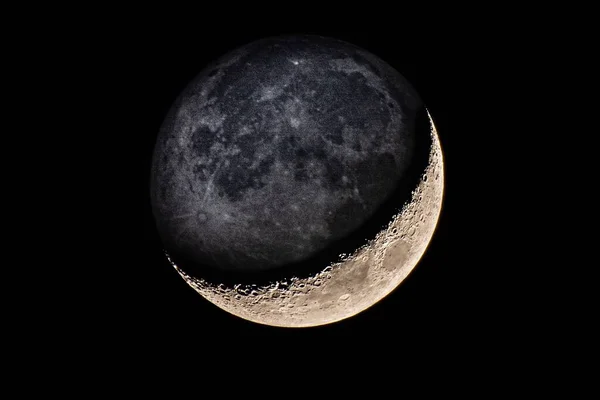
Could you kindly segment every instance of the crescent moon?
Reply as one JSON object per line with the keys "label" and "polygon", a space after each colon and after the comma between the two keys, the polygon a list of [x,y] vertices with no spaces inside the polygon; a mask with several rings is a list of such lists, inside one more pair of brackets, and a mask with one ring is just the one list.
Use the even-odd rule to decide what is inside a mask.
{"label": "crescent moon", "polygon": [[411,199],[391,221],[386,228],[377,234],[375,238],[351,254],[328,266],[319,272],[307,278],[292,277],[263,286],[251,285],[237,285],[230,287],[223,284],[216,284],[189,275],[174,263],[167,253],[168,260],[185,281],[203,297],[220,308],[238,317],[261,324],[282,327],[310,327],[328,324],[351,317],[369,308],[395,290],[416,266],[426,250],[435,230],[441,210],[444,188],[444,170],[442,150],[434,123],[428,111],[431,141],[427,165],[411,195]]}

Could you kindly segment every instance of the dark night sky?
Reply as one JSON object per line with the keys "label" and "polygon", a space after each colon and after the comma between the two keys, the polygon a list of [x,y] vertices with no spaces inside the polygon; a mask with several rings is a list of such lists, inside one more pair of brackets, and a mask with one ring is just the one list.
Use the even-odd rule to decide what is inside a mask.
{"label": "dark night sky", "polygon": [[[249,389],[236,379],[256,372],[271,394],[296,394],[315,382],[355,388],[349,372],[377,374],[376,385],[406,393],[403,366],[428,379],[421,388],[448,389],[436,379],[449,375],[456,385],[479,390],[480,376],[495,382],[481,388],[496,393],[519,379],[528,383],[543,366],[561,374],[583,363],[561,362],[560,352],[589,357],[593,348],[575,349],[584,342],[575,322],[593,320],[591,312],[579,317],[586,304],[567,304],[570,290],[578,292],[584,271],[593,262],[558,262],[558,252],[586,247],[583,242],[570,247],[555,224],[573,219],[593,225],[592,219],[579,217],[581,209],[547,206],[547,197],[581,199],[587,186],[573,187],[564,168],[564,153],[580,158],[580,152],[548,151],[545,142],[589,148],[589,130],[566,129],[555,132],[538,127],[539,120],[555,122],[554,114],[579,118],[564,111],[560,104],[578,101],[576,97],[559,95],[554,89],[569,85],[575,74],[548,72],[550,66],[574,63],[568,52],[557,49],[560,42],[578,52],[577,40],[567,40],[562,7],[556,19],[545,14],[547,7],[528,16],[525,8],[506,4],[481,6],[448,4],[448,11],[424,2],[426,14],[403,9],[409,3],[401,2],[397,12],[394,5],[344,5],[332,19],[303,3],[269,5],[262,21],[226,2],[226,12],[209,9],[208,3],[198,3],[199,10],[183,7],[169,20],[165,4],[158,3],[160,15],[147,15],[149,3],[129,14],[122,9],[86,10],[49,5],[53,12],[27,6],[26,22],[7,26],[6,47],[18,54],[5,56],[5,64],[16,65],[24,75],[5,73],[5,83],[27,87],[11,102],[23,115],[6,111],[6,122],[17,122],[18,129],[6,129],[5,159],[9,160],[4,196],[25,206],[25,211],[5,207],[5,220],[17,219],[20,230],[5,227],[9,256],[17,255],[16,262],[5,260],[5,313],[16,321],[4,320],[3,330],[17,338],[5,340],[6,366],[23,380],[18,389],[98,391],[119,389],[116,376],[137,391],[164,382],[162,371],[185,372],[188,366],[209,371],[223,378],[224,385],[200,373],[191,381],[177,379],[201,396],[207,387],[227,397],[230,388]],[[302,329],[285,329],[259,325],[234,317],[206,301],[185,283],[163,257],[149,202],[149,173],[151,154],[159,127],[176,96],[206,64],[231,49],[263,37],[291,33],[307,33],[335,37],[365,48],[398,69],[416,88],[436,121],[445,161],[445,196],[441,216],[429,248],[415,269],[393,293],[363,313],[332,325]],[[563,242],[558,246],[538,239],[540,227]],[[544,152],[551,160],[525,167],[521,160],[534,158]],[[539,387],[553,388],[558,379],[542,374]],[[315,15],[298,23],[289,21],[300,9]],[[547,92],[552,107],[538,107],[538,94]],[[26,140],[22,147],[7,144],[13,136]],[[553,192],[541,200],[536,197],[545,188]],[[272,372],[285,373],[286,379],[274,380]],[[539,65],[544,48],[552,55]],[[7,276],[14,271],[24,275],[17,280]],[[272,391],[273,381],[288,387]],[[557,184],[566,182],[569,189],[560,191]],[[339,12],[352,8],[354,17]],[[323,16],[320,28],[312,21]],[[374,10],[378,17],[362,15]],[[560,279],[550,285],[548,276]],[[326,376],[314,370],[325,367]],[[10,23],[17,15],[7,12]],[[575,274],[579,282],[567,282]],[[544,20],[548,27],[534,26]]]}
{"label": "dark night sky", "polygon": [[[477,192],[478,182],[483,182],[486,171],[479,152],[477,140],[482,135],[480,117],[473,115],[478,99],[477,94],[490,85],[489,76],[481,70],[489,62],[471,41],[444,31],[419,33],[413,30],[370,32],[299,29],[251,31],[229,31],[217,36],[212,32],[188,28],[182,29],[126,29],[121,33],[95,37],[91,43],[93,50],[79,60],[76,66],[82,74],[97,77],[93,83],[96,96],[75,97],[83,108],[89,103],[90,120],[99,133],[83,143],[95,157],[81,154],[83,166],[96,177],[94,186],[82,185],[80,196],[94,203],[92,216],[82,222],[81,246],[77,246],[79,267],[91,272],[87,288],[73,280],[71,287],[79,293],[80,302],[68,302],[68,309],[78,316],[77,336],[83,348],[109,349],[120,354],[133,354],[140,359],[162,353],[178,353],[187,348],[215,354],[250,341],[256,347],[287,346],[293,342],[305,348],[332,340],[389,344],[392,351],[402,352],[401,343],[409,343],[412,350],[469,348],[471,338],[484,336],[499,329],[495,302],[490,294],[496,285],[492,274],[494,255],[486,252],[480,222],[491,212],[493,197]],[[396,291],[368,310],[352,318],[328,326],[306,329],[283,329],[254,324],[228,314],[205,300],[188,286],[162,256],[160,244],[150,210],[148,185],[151,153],[160,124],[178,93],[209,61],[238,46],[262,37],[287,33],[309,33],[340,38],[367,49],[398,69],[417,89],[435,119],[445,158],[446,188],[442,214],[429,248],[415,269]]]}

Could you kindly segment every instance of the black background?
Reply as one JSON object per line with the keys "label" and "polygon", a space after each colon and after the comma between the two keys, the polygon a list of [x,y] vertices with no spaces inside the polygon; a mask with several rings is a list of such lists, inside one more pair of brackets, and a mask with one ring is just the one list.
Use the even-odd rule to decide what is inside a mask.
{"label": "black background", "polygon": [[[478,111],[481,93],[499,84],[490,78],[489,65],[495,62],[481,51],[474,36],[453,29],[421,30],[417,28],[377,30],[351,30],[315,29],[300,25],[281,29],[239,29],[230,27],[220,33],[194,26],[124,24],[116,30],[107,25],[90,37],[67,72],[76,83],[71,102],[87,128],[76,145],[85,151],[73,151],[78,167],[68,164],[66,173],[76,180],[77,195],[68,205],[70,213],[84,215],[68,245],[77,260],[68,279],[69,295],[65,295],[63,309],[67,311],[68,336],[85,353],[92,350],[135,359],[136,364],[165,355],[186,359],[186,353],[221,354],[245,348],[311,351],[316,346],[350,343],[360,350],[378,346],[400,354],[413,350],[417,354],[451,350],[460,354],[498,346],[497,335],[510,335],[496,297],[498,287],[495,254],[487,251],[489,240],[482,229],[493,222],[495,196],[482,188],[490,177],[490,163],[481,152],[482,118]],[[151,214],[148,183],[151,154],[160,125],[176,96],[207,63],[236,47],[262,37],[295,33],[307,33],[334,37],[361,46],[391,64],[413,84],[428,107],[438,129],[445,163],[445,194],[441,216],[429,248],[408,278],[390,295],[367,310],[351,318],[327,326],[299,329],[286,329],[255,324],[228,314],[201,297],[181,279],[164,257]]]}
{"label": "black background", "polygon": [[[574,64],[580,38],[567,38],[565,21],[585,26],[561,12],[553,17],[537,9],[530,16],[522,6],[449,4],[446,10],[428,2],[419,13],[403,4],[348,4],[325,16],[324,5],[276,4],[249,14],[232,3],[217,11],[202,3],[177,9],[160,4],[151,17],[145,8],[132,10],[48,6],[49,10],[28,6],[24,23],[8,27],[4,42],[16,52],[4,61],[20,70],[4,74],[6,85],[16,83],[21,93],[10,103],[20,113],[8,111],[4,120],[17,123],[4,137],[24,139],[24,146],[15,147],[5,142],[3,155],[9,162],[4,197],[26,208],[5,208],[5,220],[17,219],[19,230],[5,227],[7,252],[17,260],[5,261],[3,287],[9,295],[3,310],[18,317],[3,324],[3,332],[14,333],[17,341],[5,341],[5,355],[16,355],[8,368],[25,380],[19,389],[49,389],[31,378],[41,376],[61,388],[80,388],[83,376],[93,377],[94,385],[83,385],[87,393],[104,387],[113,390],[116,372],[128,383],[137,375],[147,390],[163,381],[165,369],[181,374],[189,367],[208,369],[225,379],[219,386],[200,373],[189,383],[196,392],[217,387],[223,395],[244,375],[257,371],[256,385],[271,385],[273,371],[288,374],[280,383],[288,388],[274,394],[293,394],[313,382],[332,380],[334,388],[355,386],[347,374],[372,372],[380,378],[386,370],[392,375],[368,384],[399,390],[409,381],[399,370],[408,368],[428,381],[419,388],[448,388],[436,379],[448,375],[455,385],[469,389],[486,376],[495,382],[484,390],[512,389],[511,383],[534,382],[535,371],[559,372],[558,380],[542,374],[539,388],[553,388],[564,372],[582,363],[562,362],[561,354],[591,355],[575,321],[593,321],[589,313],[580,316],[585,302],[567,304],[572,292],[579,292],[583,274],[576,269],[590,263],[554,259],[565,246],[563,233],[553,225],[576,218],[581,209],[547,206],[547,199],[580,198],[578,190],[557,190],[556,182],[568,183],[570,175],[562,171],[564,151],[549,151],[545,143],[581,145],[574,129],[539,128],[539,122],[554,124],[555,114],[577,119],[560,107],[578,98],[556,94],[576,76],[559,69]],[[255,38],[290,33],[310,33],[336,37],[366,48],[398,69],[414,85],[429,108],[437,126],[445,161],[445,195],[441,217],[427,252],[409,277],[390,295],[358,316],[327,326],[303,329],[283,329],[253,324],[225,313],[194,292],[163,258],[150,213],[148,186],[150,154],[163,117],[181,89],[212,59]],[[561,242],[557,245],[539,239],[540,227]],[[543,164],[536,160],[541,153],[552,158]],[[311,15],[290,21],[303,10]],[[325,375],[315,374],[317,366],[327,370]],[[538,200],[544,188],[553,192]],[[152,381],[146,373],[160,371]],[[552,104],[542,104],[540,93]],[[17,16],[6,12],[9,23]],[[17,271],[19,280],[7,276]]]}

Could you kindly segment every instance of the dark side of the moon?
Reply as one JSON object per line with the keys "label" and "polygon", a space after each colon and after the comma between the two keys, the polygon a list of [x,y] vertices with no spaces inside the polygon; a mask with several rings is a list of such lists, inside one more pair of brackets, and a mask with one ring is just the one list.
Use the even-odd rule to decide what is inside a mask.
{"label": "dark side of the moon", "polygon": [[172,106],[158,135],[153,157],[151,179],[151,201],[158,231],[168,255],[206,275],[264,273],[306,265],[321,269],[333,254],[352,251],[384,226],[407,199],[427,156],[421,149],[427,149],[428,131],[424,106],[416,92],[404,78],[384,61],[366,51],[345,42],[316,36],[288,36],[264,39],[234,50],[207,67],[189,84]]}

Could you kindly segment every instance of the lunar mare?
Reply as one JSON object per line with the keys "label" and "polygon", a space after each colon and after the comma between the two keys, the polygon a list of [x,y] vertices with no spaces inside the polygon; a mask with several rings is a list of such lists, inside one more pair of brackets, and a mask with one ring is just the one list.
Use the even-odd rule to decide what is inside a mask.
{"label": "lunar mare", "polygon": [[417,264],[424,253],[432,237],[441,211],[444,186],[444,171],[442,150],[434,123],[429,114],[431,144],[427,164],[418,183],[411,194],[411,198],[392,219],[388,226],[373,239],[350,255],[341,255],[340,261],[330,264],[317,273],[306,278],[292,277],[281,279],[266,285],[247,284],[229,285],[211,283],[201,278],[190,276],[169,258],[173,266],[186,282],[203,297],[222,309],[241,318],[261,324],[283,327],[309,327],[333,323],[360,313],[384,298],[402,282]]}

